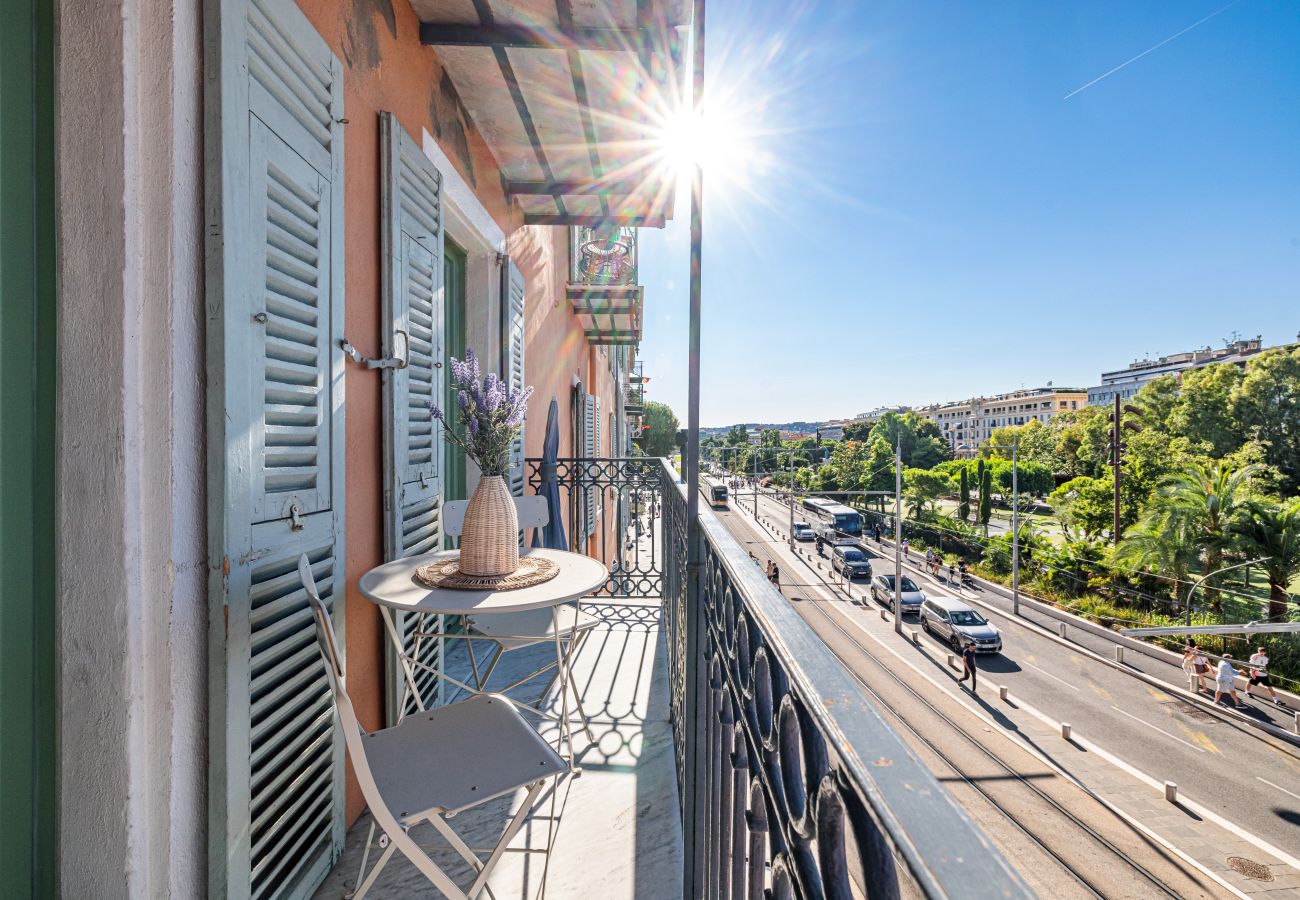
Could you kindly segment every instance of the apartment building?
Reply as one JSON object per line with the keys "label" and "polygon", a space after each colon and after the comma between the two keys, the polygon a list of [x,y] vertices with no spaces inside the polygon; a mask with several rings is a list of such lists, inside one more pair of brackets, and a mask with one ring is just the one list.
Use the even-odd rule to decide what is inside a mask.
{"label": "apartment building", "polygon": [[980,443],[990,438],[995,428],[1011,425],[1022,425],[1034,420],[1046,423],[1059,413],[1076,410],[1087,404],[1087,391],[1074,388],[1059,388],[1050,386],[1019,390],[990,397],[978,397],[956,402],[919,407],[915,412],[937,423],[957,456],[972,456]]}
{"label": "apartment building", "polygon": [[1135,360],[1123,369],[1102,373],[1100,384],[1087,389],[1089,405],[1103,405],[1112,403],[1117,395],[1123,400],[1130,398],[1149,382],[1167,375],[1180,376],[1182,372],[1218,363],[1226,363],[1244,366],[1247,360],[1263,351],[1261,335],[1251,339],[1232,340],[1220,348],[1203,347],[1197,350],[1178,353],[1151,359]]}

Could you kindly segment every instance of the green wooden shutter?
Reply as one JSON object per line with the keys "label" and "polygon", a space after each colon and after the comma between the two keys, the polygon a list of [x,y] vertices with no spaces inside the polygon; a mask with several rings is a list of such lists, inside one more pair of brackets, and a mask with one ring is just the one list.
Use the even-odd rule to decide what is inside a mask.
{"label": "green wooden shutter", "polygon": [[215,0],[207,18],[206,174],[207,178],[208,446],[210,577],[209,722],[209,895],[242,898],[309,897],[342,852],[344,833],[344,747],[315,638],[312,616],[295,567],[299,553],[308,554],[321,592],[337,623],[344,623],[343,319],[343,118],[341,65],[292,0]]}
{"label": "green wooden shutter", "polygon": [[[522,274],[512,260],[507,260],[507,289],[508,293],[506,333],[507,345],[505,349],[507,357],[506,372],[507,385],[513,391],[523,391],[525,384],[525,284]],[[520,433],[512,444],[509,483],[513,495],[524,496],[526,477],[524,454],[524,437],[522,427]]]}
{"label": "green wooden shutter", "polygon": [[[385,556],[390,560],[440,549],[444,435],[427,408],[430,401],[443,404],[443,249],[441,178],[435,167],[391,113],[381,114],[382,154],[384,277],[385,356],[400,356],[408,361],[406,367],[384,369],[385,520]],[[399,614],[395,616],[407,653],[434,669],[441,666],[442,639],[414,638],[414,631],[441,632],[442,617]],[[386,711],[390,725],[417,707],[391,644],[387,642]],[[440,701],[440,685],[434,672],[416,669],[416,684],[427,707]]]}

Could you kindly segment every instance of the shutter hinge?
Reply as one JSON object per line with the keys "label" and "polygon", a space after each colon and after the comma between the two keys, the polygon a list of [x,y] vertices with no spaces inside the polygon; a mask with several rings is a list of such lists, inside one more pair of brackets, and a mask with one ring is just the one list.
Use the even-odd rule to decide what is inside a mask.
{"label": "shutter hinge", "polygon": [[[401,355],[387,358],[370,358],[364,356],[345,338],[340,341],[340,345],[344,353],[355,362],[364,366],[368,369],[381,369],[385,368],[404,369],[409,365],[409,341],[406,332],[397,329],[394,333],[394,344],[396,348],[400,344]],[[399,343],[398,337],[402,338]]]}
{"label": "shutter hinge", "polygon": [[305,526],[305,522],[303,515],[305,511],[303,507],[295,501],[289,508],[290,528],[295,531],[303,530]]}

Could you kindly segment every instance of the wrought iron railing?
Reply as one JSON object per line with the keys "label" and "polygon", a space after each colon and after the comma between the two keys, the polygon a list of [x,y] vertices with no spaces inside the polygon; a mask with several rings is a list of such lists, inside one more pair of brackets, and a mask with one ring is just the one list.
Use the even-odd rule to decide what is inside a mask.
{"label": "wrought iron railing", "polygon": [[570,267],[570,282],[591,285],[636,285],[638,269],[636,228],[611,225],[606,226],[583,226],[573,228]]}
{"label": "wrought iron railing", "polygon": [[[530,459],[530,482],[537,485],[551,473],[571,500],[570,515],[585,515],[586,492],[593,489],[641,510],[643,528],[657,529],[658,554],[644,559],[613,557],[608,594],[661,595],[670,685],[670,700],[687,865],[685,894],[703,898],[794,898],[1025,897],[1030,891],[873,707],[851,675],[706,507],[691,528],[685,486],[664,459],[560,460],[552,473]],[[588,553],[611,549],[588,543]],[[634,531],[631,516],[617,520]],[[627,550],[626,535],[618,535],[621,549]]]}
{"label": "wrought iron railing", "polygon": [[539,457],[526,460],[530,490],[537,493],[545,478],[554,476],[566,522],[566,537],[571,548],[607,562],[611,577],[599,594],[606,596],[657,597],[664,595],[660,543],[656,538],[662,512],[661,461],[649,457],[623,458],[560,458],[551,473]]}

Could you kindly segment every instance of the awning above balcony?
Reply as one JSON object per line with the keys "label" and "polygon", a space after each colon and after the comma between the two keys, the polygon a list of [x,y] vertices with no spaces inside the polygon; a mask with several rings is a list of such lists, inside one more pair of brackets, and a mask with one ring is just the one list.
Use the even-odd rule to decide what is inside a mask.
{"label": "awning above balcony", "polygon": [[567,295],[590,343],[598,345],[638,345],[642,335],[642,312],[643,288],[639,285],[608,285],[592,286],[570,283],[567,288]]}
{"label": "awning above balcony", "polygon": [[605,222],[656,227],[663,225],[672,208],[673,174],[658,157],[655,130],[681,105],[681,27],[689,23],[690,0],[412,0],[421,24],[421,42],[435,47],[462,102],[503,169],[508,197],[521,209],[525,223],[578,225]]}

